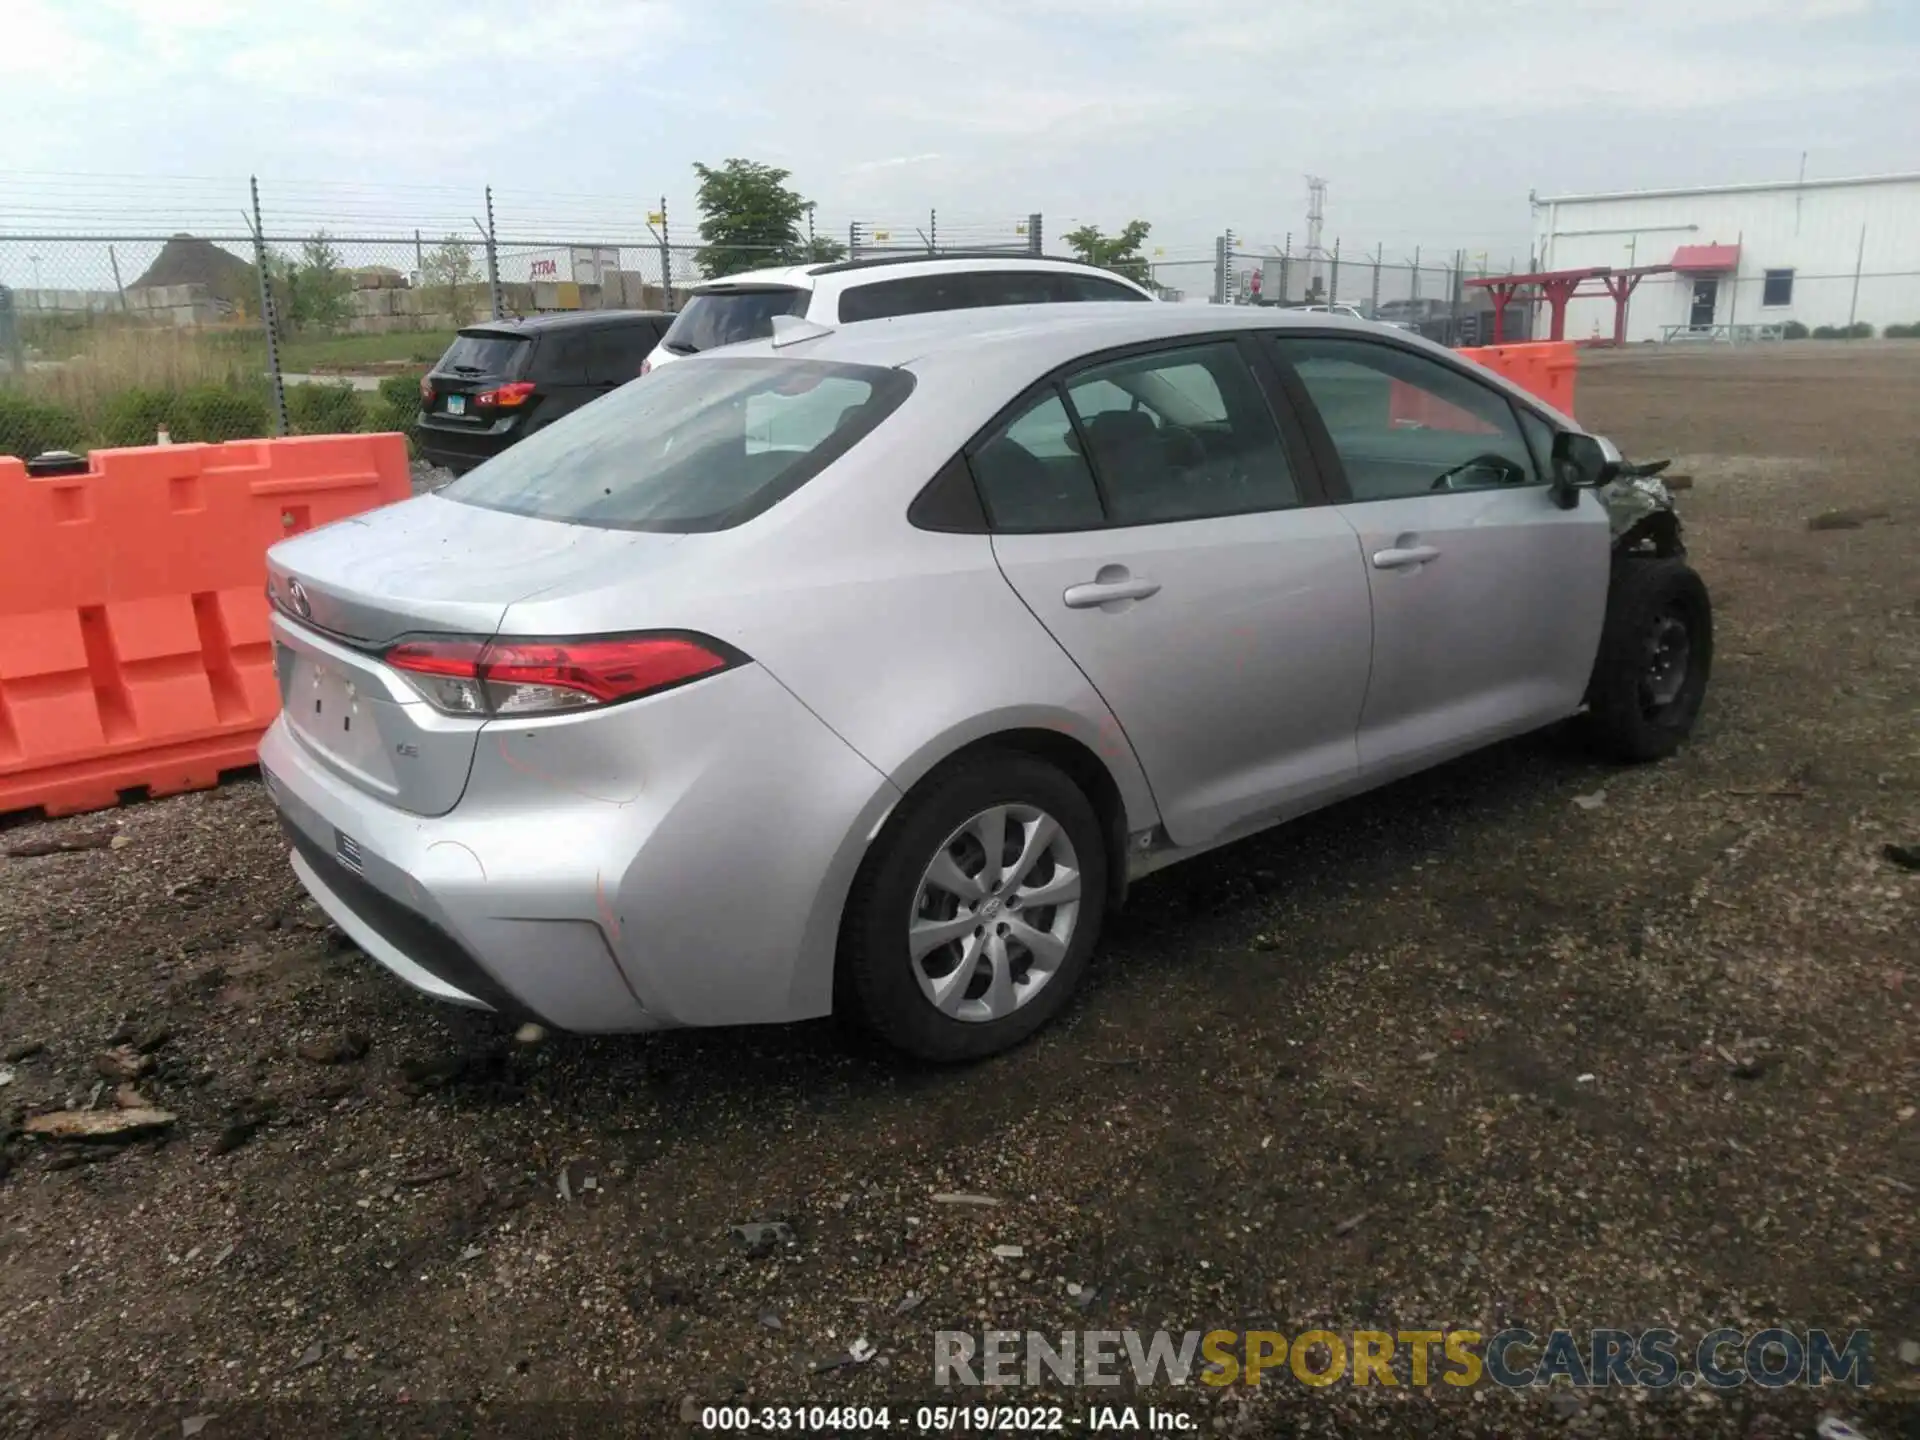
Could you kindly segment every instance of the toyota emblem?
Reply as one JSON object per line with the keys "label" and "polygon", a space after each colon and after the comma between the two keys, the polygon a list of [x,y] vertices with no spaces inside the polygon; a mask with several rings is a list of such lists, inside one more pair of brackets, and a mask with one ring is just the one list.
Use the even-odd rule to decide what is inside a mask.
{"label": "toyota emblem", "polygon": [[296,579],[288,581],[288,594],[289,600],[296,613],[303,618],[310,618],[311,610],[310,600],[304,586]]}

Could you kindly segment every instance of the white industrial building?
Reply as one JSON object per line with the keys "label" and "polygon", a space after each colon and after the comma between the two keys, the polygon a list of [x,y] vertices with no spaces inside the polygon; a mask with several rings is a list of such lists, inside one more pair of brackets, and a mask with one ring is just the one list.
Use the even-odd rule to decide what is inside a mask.
{"label": "white industrial building", "polygon": [[[1673,266],[1673,273],[1646,275],[1630,297],[1626,333],[1628,342],[1685,338],[1746,338],[1752,326],[1777,327],[1791,321],[1812,328],[1863,322],[1876,327],[1920,322],[1920,173],[1531,198],[1538,271]],[[1568,305],[1565,337],[1579,341],[1614,333],[1614,305],[1591,280]],[[1535,336],[1547,334],[1548,310],[1543,302],[1532,317]]]}

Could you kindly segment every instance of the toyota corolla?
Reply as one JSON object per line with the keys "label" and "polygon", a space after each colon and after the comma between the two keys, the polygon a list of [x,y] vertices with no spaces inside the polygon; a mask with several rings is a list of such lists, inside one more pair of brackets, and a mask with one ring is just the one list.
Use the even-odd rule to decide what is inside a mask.
{"label": "toyota corolla", "polygon": [[260,751],[301,882],[368,954],[427,995],[577,1032],[794,1021],[844,1007],[907,1052],[938,1060],[984,1056],[1019,1041],[1061,1010],[1131,878],[1504,737],[1577,716],[1619,758],[1654,760],[1683,742],[1701,706],[1712,652],[1711,611],[1658,478],[1523,391],[1419,338],[1327,315],[1204,307],[1090,304],[937,314],[831,328],[783,317],[773,337],[663,368],[531,436],[443,490],[279,543],[268,557],[282,711]]}

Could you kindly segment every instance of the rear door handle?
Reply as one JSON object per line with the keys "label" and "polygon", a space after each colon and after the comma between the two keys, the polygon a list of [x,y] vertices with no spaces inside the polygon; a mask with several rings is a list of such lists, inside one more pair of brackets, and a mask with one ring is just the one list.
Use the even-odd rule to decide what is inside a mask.
{"label": "rear door handle", "polygon": [[1436,558],[1440,553],[1437,548],[1426,544],[1396,548],[1388,548],[1374,552],[1372,559],[1373,567],[1383,569],[1401,569],[1421,565]]}
{"label": "rear door handle", "polygon": [[1157,593],[1161,587],[1159,583],[1145,578],[1130,578],[1125,580],[1087,582],[1068,587],[1062,597],[1067,607],[1078,609],[1093,608],[1115,601],[1146,599]]}

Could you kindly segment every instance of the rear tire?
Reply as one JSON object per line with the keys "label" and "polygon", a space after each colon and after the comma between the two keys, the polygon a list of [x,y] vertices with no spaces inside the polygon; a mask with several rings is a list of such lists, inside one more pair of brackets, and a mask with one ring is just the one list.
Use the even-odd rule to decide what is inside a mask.
{"label": "rear tire", "polygon": [[[1108,866],[1103,831],[1093,806],[1073,781],[1050,764],[1019,752],[988,752],[926,781],[901,804],[871,846],[850,894],[842,928],[838,974],[840,1002],[875,1037],[917,1058],[939,1062],[975,1060],[1010,1049],[1048,1023],[1070,1000],[1098,938],[1106,907]],[[1001,836],[1001,855],[990,861],[982,836]]]}
{"label": "rear tire", "polygon": [[1713,635],[1711,603],[1704,583],[1683,559],[1624,557],[1615,562],[1609,592],[1607,614],[1588,694],[1587,733],[1596,748],[1612,759],[1637,763],[1667,758],[1687,739],[1701,710],[1711,670]]}

